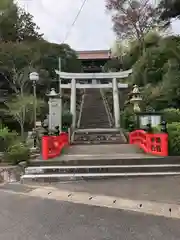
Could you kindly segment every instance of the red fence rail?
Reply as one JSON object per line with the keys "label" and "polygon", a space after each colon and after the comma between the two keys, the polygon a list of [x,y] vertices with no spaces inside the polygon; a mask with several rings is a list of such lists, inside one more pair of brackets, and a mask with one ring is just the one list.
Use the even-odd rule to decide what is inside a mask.
{"label": "red fence rail", "polygon": [[143,130],[135,130],[129,134],[129,143],[131,144],[135,144],[137,145],[147,153],[148,153],[161,156],[168,156],[168,134],[166,133],[160,133],[156,134],[152,133],[148,133]]}
{"label": "red fence rail", "polygon": [[62,133],[58,136],[43,136],[42,139],[42,156],[43,160],[46,160],[59,156],[62,150],[65,146],[69,145],[69,140],[68,133]]}

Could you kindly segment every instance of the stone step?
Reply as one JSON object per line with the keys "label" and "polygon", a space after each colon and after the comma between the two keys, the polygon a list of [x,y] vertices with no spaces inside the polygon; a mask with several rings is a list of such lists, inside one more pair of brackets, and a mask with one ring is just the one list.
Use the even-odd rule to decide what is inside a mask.
{"label": "stone step", "polygon": [[31,167],[27,167],[25,170],[25,174],[51,174],[62,173],[62,174],[69,173],[75,173],[73,174],[82,173],[126,173],[147,172],[161,172],[159,171],[166,172],[171,172],[176,171],[180,172],[180,164],[155,164],[147,165],[143,164],[145,165],[103,165],[81,166],[47,166]]}
{"label": "stone step", "polygon": [[108,126],[109,128],[109,122],[107,121],[103,121],[97,120],[97,122],[94,118],[93,121],[83,121],[82,120],[81,125],[85,124],[88,125],[88,128],[96,128],[102,126],[100,127],[104,128]]}
{"label": "stone step", "polygon": [[122,131],[120,130],[116,130],[114,131],[110,129],[102,131],[98,131],[94,129],[94,131],[90,131],[90,133],[87,129],[87,132],[79,131],[75,131],[73,144],[113,144],[113,143],[117,144],[117,143],[121,144],[125,143],[125,139],[123,135],[122,137]]}
{"label": "stone step", "polygon": [[118,128],[119,129],[115,128],[87,128],[85,129],[76,129],[75,132],[76,134],[81,133],[89,133],[87,134],[96,133],[104,133],[102,134],[108,133],[106,134],[113,133],[121,133],[122,131],[122,130]]}
{"label": "stone step", "polygon": [[57,165],[51,166],[43,166],[29,167],[25,169],[25,174],[21,178],[21,180],[28,179],[34,179],[46,181],[46,180],[51,181],[58,181],[66,179],[67,180],[72,180],[101,178],[118,177],[133,176],[157,176],[176,175],[180,175],[180,163],[176,164],[159,164],[155,163],[157,164],[153,164],[147,165],[149,164],[137,165],[83,165],[55,166]]}
{"label": "stone step", "polygon": [[[100,115],[96,116],[98,117],[94,116],[93,119],[88,119],[84,122],[91,123],[97,123],[95,122],[100,123],[108,122],[105,117],[104,119],[104,116],[98,116]],[[83,122],[83,121],[82,120],[82,122]]]}
{"label": "stone step", "polygon": [[180,157],[171,157],[173,156],[165,157],[161,157],[153,156],[142,154],[138,153],[140,154],[115,154],[111,155],[103,154],[86,155],[80,154],[72,155],[70,154],[59,157],[49,160],[43,161],[45,160],[40,159],[32,160],[30,161],[29,166],[61,166],[92,166],[96,165],[100,166],[111,165],[140,165],[138,166],[145,165],[153,165],[174,164],[180,164]]}
{"label": "stone step", "polygon": [[158,177],[170,176],[179,176],[180,174],[180,172],[176,171],[170,172],[165,172],[162,171],[158,172],[145,172],[125,173],[80,173],[74,174],[70,173],[62,174],[31,174],[23,175],[21,178],[21,183],[28,184],[32,184],[32,181],[34,184],[34,181],[40,183],[48,183],[62,182],[66,181],[65,182],[71,181],[70,182],[74,181],[87,180],[96,180],[100,179],[103,180],[111,178],[130,177],[147,177],[154,176]]}
{"label": "stone step", "polygon": [[[92,116],[90,117],[92,118],[91,121],[95,121],[96,123],[96,121],[103,122],[106,120],[107,116],[104,114],[99,114],[101,113],[94,114],[96,113],[92,111],[90,112],[93,112],[93,119]],[[87,117],[87,122],[89,120]],[[84,115],[87,116],[87,114]]]}
{"label": "stone step", "polygon": [[89,134],[84,133],[85,134],[81,133],[76,133],[76,135],[75,133],[76,137],[80,137],[91,138],[103,138],[101,139],[107,138],[105,139],[114,138],[115,138],[119,137],[117,138],[121,137],[120,138],[123,136],[119,133],[110,133],[112,134],[104,133],[96,133],[98,134],[94,133],[90,133],[92,134],[88,133]]}
{"label": "stone step", "polygon": [[89,109],[99,114],[100,113],[104,115],[106,115],[106,112],[103,105],[102,107],[97,106],[95,107],[91,106],[89,107],[85,105],[83,109],[84,111],[89,112]]}
{"label": "stone step", "polygon": [[94,123],[83,123],[85,124],[82,123],[80,127],[80,129],[85,129],[87,127],[92,128],[96,128],[97,126],[97,125],[102,127],[103,128],[108,127],[106,126],[110,127],[109,126],[108,124],[110,123],[98,123],[100,124]]}
{"label": "stone step", "polygon": [[95,141],[97,140],[91,141],[76,140],[71,144],[74,145],[96,145],[109,144],[113,144],[111,145],[116,144],[122,144],[124,143],[121,139],[118,139],[114,140],[101,140]]}
{"label": "stone step", "polygon": [[[91,154],[65,154],[58,158],[46,161],[38,160],[34,160],[30,161],[30,166],[23,176],[21,180],[33,180],[47,182],[70,181],[74,180],[87,179],[103,179],[111,177],[124,177],[129,176],[133,177],[140,176],[157,176],[176,175],[180,175],[180,157],[160,157],[147,155],[143,153],[134,153],[131,148],[132,153],[126,153],[122,154],[118,153],[113,153],[109,154],[104,152],[100,154],[95,153]],[[75,149],[81,149],[85,150],[89,149],[89,146],[79,146]],[[98,148],[102,150],[101,146],[90,146],[91,150]],[[116,146],[114,145],[111,147],[115,150]],[[110,149],[110,145],[106,147]],[[74,149],[73,145],[71,149]]]}
{"label": "stone step", "polygon": [[84,136],[118,136],[116,137],[121,136],[122,136],[120,132],[115,132],[111,131],[113,132],[104,132],[106,133],[102,132],[76,132],[74,133],[78,136],[86,135]]}
{"label": "stone step", "polygon": [[81,145],[88,144],[102,144],[100,145],[109,144],[124,144],[124,142],[122,138],[121,137],[105,138],[84,138],[80,136],[79,139],[77,136],[75,139],[72,144],[74,145],[76,144],[80,145],[83,144]]}

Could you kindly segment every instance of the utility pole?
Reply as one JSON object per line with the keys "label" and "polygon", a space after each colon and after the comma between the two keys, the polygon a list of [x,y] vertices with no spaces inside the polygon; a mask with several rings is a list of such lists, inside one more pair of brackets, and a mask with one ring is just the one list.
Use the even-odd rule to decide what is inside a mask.
{"label": "utility pole", "polygon": [[[62,114],[63,110],[62,101],[62,95],[61,82],[61,78],[60,73],[59,76],[58,74],[59,86],[59,93],[60,97],[59,102],[59,108],[60,112],[59,117],[60,115],[59,124],[59,129],[61,134],[62,130]],[[61,72],[62,67],[61,63],[61,59],[59,56],[58,61],[58,63],[59,73]]]}

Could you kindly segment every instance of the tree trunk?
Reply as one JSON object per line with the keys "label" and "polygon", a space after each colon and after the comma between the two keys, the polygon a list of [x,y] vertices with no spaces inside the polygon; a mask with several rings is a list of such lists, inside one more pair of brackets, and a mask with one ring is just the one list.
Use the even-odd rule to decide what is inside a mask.
{"label": "tree trunk", "polygon": [[22,123],[20,124],[21,130],[21,138],[23,142],[24,140],[24,124]]}

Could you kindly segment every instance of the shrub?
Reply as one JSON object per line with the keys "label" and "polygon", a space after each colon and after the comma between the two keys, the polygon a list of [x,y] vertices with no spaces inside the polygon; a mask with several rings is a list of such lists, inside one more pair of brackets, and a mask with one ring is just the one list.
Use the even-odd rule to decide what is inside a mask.
{"label": "shrub", "polygon": [[62,116],[62,125],[64,128],[68,128],[71,127],[72,123],[72,114],[69,112],[64,112]]}
{"label": "shrub", "polygon": [[30,158],[30,150],[24,143],[20,142],[16,143],[8,148],[4,155],[5,159],[5,161],[14,165],[15,165],[23,161],[28,161]]}
{"label": "shrub", "polygon": [[164,109],[162,113],[163,113],[164,120],[168,122],[166,123],[172,124],[170,123],[176,122],[180,122],[180,111],[179,109],[171,108],[166,108],[168,109]]}
{"label": "shrub", "polygon": [[174,123],[168,124],[168,133],[169,149],[169,155],[179,156],[180,154],[180,123],[176,122],[172,122]]}
{"label": "shrub", "polygon": [[121,113],[121,124],[124,129],[125,129],[129,132],[134,131],[132,130],[136,129],[137,122],[136,120],[136,116],[134,112],[131,108],[125,108]]}
{"label": "shrub", "polygon": [[152,131],[154,134],[162,132],[161,131],[161,126],[159,125],[155,127],[152,127]]}
{"label": "shrub", "polygon": [[[180,154],[180,123],[176,122],[174,122],[172,123],[167,125],[168,135],[168,145],[169,155],[174,156],[179,156]],[[156,126],[158,127],[154,127],[153,130],[154,133],[162,133],[161,130],[161,126]]]}
{"label": "shrub", "polygon": [[6,127],[1,127],[0,130],[0,151],[2,152],[6,151],[11,144],[16,141],[16,140],[18,136],[17,132],[16,131],[12,131],[12,132]]}

